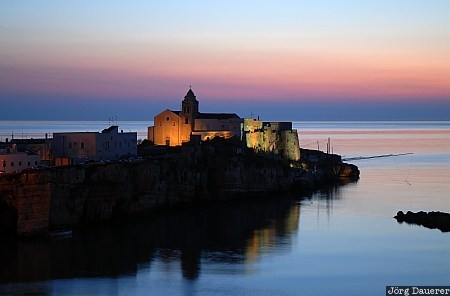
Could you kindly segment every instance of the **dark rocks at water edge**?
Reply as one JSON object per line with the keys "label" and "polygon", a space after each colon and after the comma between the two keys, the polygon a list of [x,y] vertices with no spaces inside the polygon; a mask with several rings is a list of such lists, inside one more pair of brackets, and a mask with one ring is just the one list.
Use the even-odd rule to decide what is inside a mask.
{"label": "dark rocks at water edge", "polygon": [[421,225],[428,228],[433,229],[438,229],[444,232],[450,232],[450,213],[441,212],[437,211],[437,212],[432,211],[427,213],[422,211],[416,213],[409,211],[405,214],[400,210],[394,218],[400,223],[405,222],[409,224],[414,224]]}

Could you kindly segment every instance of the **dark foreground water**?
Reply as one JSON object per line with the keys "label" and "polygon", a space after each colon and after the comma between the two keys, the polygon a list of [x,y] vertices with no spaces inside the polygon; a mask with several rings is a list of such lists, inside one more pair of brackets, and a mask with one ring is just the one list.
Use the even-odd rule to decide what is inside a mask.
{"label": "dark foreground water", "polygon": [[140,221],[100,226],[91,229],[75,230],[72,239],[49,241],[1,242],[0,247],[0,294],[85,295],[384,295],[386,285],[450,285],[450,234],[418,226],[398,223],[392,218],[398,210],[437,210],[450,212],[450,122],[320,123],[298,123],[301,145],[308,148],[325,148],[328,136],[334,151],[347,157],[370,156],[397,153],[414,153],[402,156],[353,161],[361,169],[361,178],[358,182],[317,192],[310,196],[274,196],[273,199],[204,206],[159,213]]}

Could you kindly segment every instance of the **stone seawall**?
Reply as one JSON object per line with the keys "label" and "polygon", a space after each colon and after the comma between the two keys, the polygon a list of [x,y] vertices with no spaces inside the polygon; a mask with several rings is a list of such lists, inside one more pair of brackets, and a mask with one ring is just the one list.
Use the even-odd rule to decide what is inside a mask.
{"label": "stone seawall", "polygon": [[232,152],[233,148],[220,146],[214,147],[205,145],[204,147],[192,147],[179,154],[133,162],[93,164],[65,167],[57,167],[0,176],[0,232],[16,232],[18,236],[46,235],[48,229],[63,225],[75,226],[79,224],[139,215],[159,207],[185,203],[228,200],[236,198],[265,195],[275,192],[287,191],[293,188],[297,178],[305,170],[294,169],[283,159],[269,155],[262,155],[253,153],[239,154]]}

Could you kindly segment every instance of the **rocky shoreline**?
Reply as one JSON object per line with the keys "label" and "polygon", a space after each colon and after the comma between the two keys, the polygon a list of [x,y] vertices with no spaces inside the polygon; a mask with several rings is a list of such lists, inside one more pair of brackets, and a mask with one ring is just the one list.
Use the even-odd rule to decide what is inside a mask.
{"label": "rocky shoreline", "polygon": [[405,223],[420,225],[432,229],[438,229],[443,232],[450,232],[450,213],[441,212],[437,211],[428,212],[420,211],[416,213],[409,211],[406,214],[401,211],[400,210],[394,218],[400,223],[407,222]]}
{"label": "rocky shoreline", "polygon": [[331,184],[337,184],[341,179],[354,180],[359,179],[359,171],[356,166],[343,163],[339,156],[316,151],[304,151],[304,158],[297,163],[290,162],[277,155],[256,153],[250,149],[244,149],[236,143],[220,139],[216,139],[200,145],[182,146],[167,154],[149,157],[141,160],[106,163],[97,163],[24,171],[20,173],[0,175],[0,235],[8,233],[15,236],[38,236],[47,235],[48,231],[62,225],[74,226],[143,215],[158,208],[199,203],[218,202],[272,196],[282,192],[297,195]]}

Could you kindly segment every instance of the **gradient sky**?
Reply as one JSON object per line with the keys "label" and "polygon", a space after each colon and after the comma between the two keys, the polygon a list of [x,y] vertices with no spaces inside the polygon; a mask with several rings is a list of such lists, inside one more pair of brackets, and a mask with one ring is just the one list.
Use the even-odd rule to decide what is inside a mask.
{"label": "gradient sky", "polygon": [[122,120],[147,120],[166,108],[179,109],[181,99],[192,84],[203,112],[235,112],[244,117],[254,114],[273,120],[450,120],[450,0],[388,0],[240,1],[120,1],[80,0],[52,1],[0,0],[0,101],[3,111],[0,119],[92,119],[105,120],[113,115]]}

